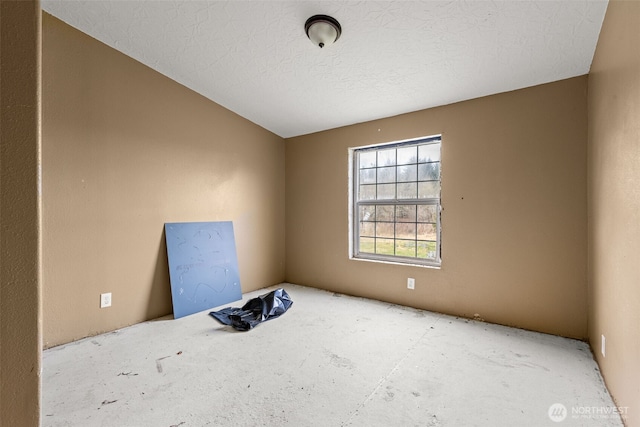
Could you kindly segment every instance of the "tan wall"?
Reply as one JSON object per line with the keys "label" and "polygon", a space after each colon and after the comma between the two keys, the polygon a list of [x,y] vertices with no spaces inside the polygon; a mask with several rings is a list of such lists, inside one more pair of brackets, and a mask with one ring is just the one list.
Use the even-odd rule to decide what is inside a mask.
{"label": "tan wall", "polygon": [[40,306],[41,272],[41,246],[40,213],[41,199],[39,191],[40,143],[40,4],[36,1],[1,1],[0,6],[0,138],[0,251],[0,426],[15,426],[26,427],[39,425],[41,354],[41,310]]}
{"label": "tan wall", "polygon": [[[640,2],[611,1],[607,10],[589,77],[588,89],[589,147],[588,153],[589,241],[589,331],[590,341],[608,387],[619,406],[628,406],[627,427],[640,426],[640,265],[638,261],[640,252],[640,9]],[[601,356],[601,334],[606,336],[606,357]]]}
{"label": "tan wall", "polygon": [[[44,292],[44,340],[47,347],[168,314],[172,311],[163,226],[165,222],[211,221],[233,220],[242,288],[244,292],[281,282],[284,278],[284,144],[282,139],[44,13],[43,24],[43,144],[44,274],[46,281]],[[113,307],[99,309],[99,294],[112,291]]]}
{"label": "tan wall", "polygon": [[[291,282],[463,316],[478,314],[488,321],[583,339],[587,335],[586,256],[586,76],[558,82],[286,140],[287,190],[286,279]],[[348,148],[442,133],[442,152],[442,269],[434,269],[350,260],[348,252]],[[406,289],[407,276],[416,278],[416,290]]]}

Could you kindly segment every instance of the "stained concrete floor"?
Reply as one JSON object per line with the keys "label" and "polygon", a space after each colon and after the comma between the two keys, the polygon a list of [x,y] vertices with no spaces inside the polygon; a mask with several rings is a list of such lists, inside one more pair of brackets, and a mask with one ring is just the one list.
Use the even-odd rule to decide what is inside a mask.
{"label": "stained concrete floor", "polygon": [[[219,324],[204,312],[176,320],[163,318],[47,350],[43,353],[43,426],[375,426],[492,426],[623,426],[619,416],[607,414],[614,405],[588,347],[584,342],[469,320],[283,283],[295,303],[287,313],[248,332],[239,332]],[[245,294],[244,301],[269,291],[276,287]]]}

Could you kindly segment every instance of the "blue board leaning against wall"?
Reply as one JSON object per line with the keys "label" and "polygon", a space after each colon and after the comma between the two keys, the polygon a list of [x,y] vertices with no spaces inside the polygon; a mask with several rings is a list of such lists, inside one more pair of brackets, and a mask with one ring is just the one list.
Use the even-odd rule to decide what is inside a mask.
{"label": "blue board leaning against wall", "polygon": [[238,300],[242,298],[233,226],[233,222],[222,222],[165,223],[165,231],[174,315],[176,319]]}

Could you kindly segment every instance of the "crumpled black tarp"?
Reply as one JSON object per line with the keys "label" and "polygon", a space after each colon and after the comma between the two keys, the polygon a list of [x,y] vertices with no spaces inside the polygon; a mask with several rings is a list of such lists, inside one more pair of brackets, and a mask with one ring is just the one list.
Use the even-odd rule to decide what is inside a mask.
{"label": "crumpled black tarp", "polygon": [[232,326],[235,330],[246,331],[265,321],[273,319],[285,313],[293,303],[285,289],[280,288],[250,300],[241,308],[233,307],[229,307],[213,312],[208,313],[221,323]]}

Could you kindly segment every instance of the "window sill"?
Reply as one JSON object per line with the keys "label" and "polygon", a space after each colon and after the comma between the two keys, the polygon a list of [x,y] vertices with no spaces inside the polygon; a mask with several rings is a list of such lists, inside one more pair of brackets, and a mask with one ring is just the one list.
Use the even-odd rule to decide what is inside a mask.
{"label": "window sill", "polygon": [[349,257],[350,260],[357,261],[388,264],[393,265],[412,267],[418,267],[432,269],[441,270],[441,264],[431,264],[413,263],[409,261],[402,262],[400,261],[393,261],[386,259],[378,259],[358,257],[353,255]]}

